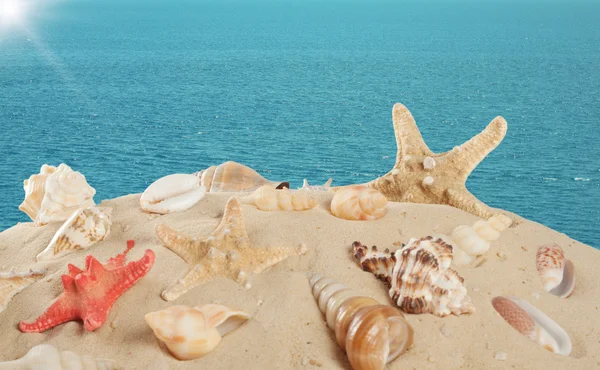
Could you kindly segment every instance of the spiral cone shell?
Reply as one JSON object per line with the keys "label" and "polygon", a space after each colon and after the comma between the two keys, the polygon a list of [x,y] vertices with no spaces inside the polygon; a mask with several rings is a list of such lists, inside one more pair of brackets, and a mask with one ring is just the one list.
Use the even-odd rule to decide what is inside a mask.
{"label": "spiral cone shell", "polygon": [[356,185],[341,188],[335,194],[331,203],[331,212],[336,217],[348,220],[374,220],[382,218],[386,212],[387,198],[382,194],[376,190],[363,185]]}
{"label": "spiral cone shell", "polygon": [[96,359],[86,355],[82,356],[76,353],[69,351],[60,351],[55,347],[49,344],[41,344],[34,347],[23,357],[17,360],[0,363],[0,370],[116,370],[117,366],[115,361],[102,359]]}
{"label": "spiral cone shell", "polygon": [[195,307],[181,306],[173,306],[165,310],[150,313],[146,314],[145,319],[154,332],[158,339],[165,343],[171,354],[179,360],[190,360],[204,356],[216,348],[226,334],[234,330],[250,318],[245,312],[230,309],[224,305],[206,304]]}
{"label": "spiral cone shell", "polygon": [[250,196],[240,199],[242,203],[253,205],[259,209],[265,211],[274,211],[278,210],[287,211],[298,211],[307,210],[313,208],[317,205],[317,201],[314,198],[310,197],[306,191],[291,191],[286,188],[277,191],[273,185],[263,185],[251,194]]}
{"label": "spiral cone shell", "polygon": [[536,267],[543,284],[545,290],[553,294],[562,298],[566,298],[571,294],[574,289],[576,280],[574,273],[574,266],[572,262],[564,257],[564,252],[561,247],[555,244],[549,244],[540,246],[536,255]]}
{"label": "spiral cone shell", "polygon": [[272,185],[279,189],[285,187],[289,188],[289,182],[281,182],[271,181],[266,179],[251,168],[233,161],[228,161],[217,166],[213,166],[196,174],[200,179],[201,185],[204,186],[207,192],[242,192],[253,191],[264,185]]}
{"label": "spiral cone shell", "polygon": [[384,369],[386,364],[394,360],[413,345],[414,331],[405,319],[403,314],[396,308],[380,304],[372,298],[361,296],[344,285],[320,275],[309,275],[309,283],[320,310],[326,317],[328,326],[335,331],[337,342],[346,353],[353,370],[367,370]]}
{"label": "spiral cone shell", "polygon": [[152,183],[144,192],[140,198],[140,206],[144,211],[153,213],[164,214],[179,212],[186,210],[193,206],[205,196],[206,191],[204,187],[200,185],[200,181],[196,176],[187,174],[173,174],[161,178]]}

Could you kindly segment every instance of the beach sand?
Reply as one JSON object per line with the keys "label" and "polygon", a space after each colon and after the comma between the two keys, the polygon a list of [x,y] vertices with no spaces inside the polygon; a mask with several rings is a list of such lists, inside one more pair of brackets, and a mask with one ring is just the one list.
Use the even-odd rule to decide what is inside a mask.
{"label": "beach sand", "polygon": [[[48,275],[14,297],[0,317],[0,362],[20,358],[33,346],[48,342],[60,349],[115,360],[122,368],[153,369],[345,369],[350,368],[344,353],[337,345],[310,291],[306,271],[312,271],[326,275],[386,304],[392,304],[385,285],[370,273],[363,271],[352,258],[351,245],[356,239],[369,246],[396,249],[393,243],[438,233],[449,234],[459,224],[471,225],[478,217],[448,206],[400,203],[388,203],[388,215],[377,221],[346,221],[332,216],[327,209],[333,193],[320,192],[318,208],[300,212],[263,212],[250,205],[241,205],[247,229],[254,247],[307,245],[309,251],[303,256],[289,258],[260,274],[248,276],[252,288],[247,289],[233,281],[219,278],[193,289],[173,302],[165,302],[159,294],[187,274],[188,266],[180,257],[160,244],[153,229],[160,222],[196,237],[209,235],[219,222],[226,202],[232,193],[210,193],[188,211],[157,217],[144,212],[139,207],[140,193],[101,202],[113,208],[111,233],[106,240],[88,249],[43,263],[36,263],[35,257],[46,247],[61,222],[37,228],[31,223],[22,223],[0,233],[0,271],[11,269],[26,270],[34,266],[48,268]],[[414,346],[390,365],[388,369],[545,369],[549,368],[588,369],[600,367],[600,286],[597,275],[600,262],[600,252],[539,224],[509,214],[516,222],[495,241],[485,256],[486,261],[478,267],[456,266],[478,311],[473,314],[440,318],[429,314],[406,316],[415,331]],[[17,327],[20,320],[31,321],[38,317],[62,291],[61,274],[66,274],[68,262],[83,268],[86,255],[91,254],[102,262],[124,251],[128,239],[135,239],[136,245],[128,256],[128,261],[139,259],[148,247],[156,253],[156,261],[150,272],[116,301],[105,324],[95,332],[85,332],[81,322],[72,321],[39,334],[22,334]],[[145,314],[178,304],[193,306],[205,303],[219,303],[248,312],[252,316],[248,322],[226,336],[214,351],[202,358],[190,361],[178,361],[171,356],[143,319]],[[497,295],[517,296],[530,302],[560,324],[571,337],[573,349],[570,357],[553,354],[520,334],[503,320],[492,307],[491,299]],[[577,284],[574,292],[568,299],[561,299],[544,291],[535,266],[536,247],[547,243],[558,243],[575,265]]]}

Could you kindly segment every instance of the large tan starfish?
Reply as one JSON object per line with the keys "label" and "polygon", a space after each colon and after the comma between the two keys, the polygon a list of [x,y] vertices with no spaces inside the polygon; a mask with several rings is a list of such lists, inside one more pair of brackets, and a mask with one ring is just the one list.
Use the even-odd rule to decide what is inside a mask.
{"label": "large tan starfish", "polygon": [[507,122],[500,116],[496,117],[482,132],[463,144],[447,152],[437,154],[432,152],[425,143],[413,117],[409,111],[404,105],[398,103],[393,106],[393,122],[398,150],[395,164],[393,169],[385,175],[366,184],[384,194],[390,201],[437,204],[447,204],[486,219],[493,215],[494,211],[469,192],[465,185],[467,178],[476,167],[490,152],[496,148],[503,139],[507,130]]}
{"label": "large tan starfish", "polygon": [[304,254],[307,249],[304,244],[295,248],[253,248],[250,242],[242,215],[240,203],[238,197],[232,197],[227,202],[221,222],[213,232],[205,239],[196,239],[174,230],[165,225],[157,225],[156,232],[163,245],[177,254],[190,265],[191,269],[185,277],[176,284],[162,293],[162,298],[167,301],[172,301],[193,288],[209,281],[214,277],[220,276],[229,278],[241,284],[246,283],[247,273],[259,273],[291,256]]}

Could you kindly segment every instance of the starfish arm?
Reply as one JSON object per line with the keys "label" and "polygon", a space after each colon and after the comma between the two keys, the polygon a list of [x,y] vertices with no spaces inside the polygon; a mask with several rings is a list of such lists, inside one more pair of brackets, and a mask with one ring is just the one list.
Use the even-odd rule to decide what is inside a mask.
{"label": "starfish arm", "polygon": [[306,245],[301,245],[294,248],[277,247],[273,248],[252,248],[246,252],[246,256],[251,273],[259,273],[268,268],[280,262],[289,257],[305,254],[307,250]]}
{"label": "starfish arm", "polygon": [[195,240],[190,237],[163,224],[158,224],[155,229],[157,235],[162,244],[167,248],[171,250],[182,258],[187,264],[195,264],[202,258],[205,256],[209,249],[207,242]]}
{"label": "starfish arm", "polygon": [[226,204],[223,216],[219,224],[211,235],[217,238],[221,237],[225,234],[230,232],[236,235],[236,237],[248,238],[243,217],[242,218],[241,205],[241,201],[236,197],[230,197]]}
{"label": "starfish arm", "polygon": [[198,269],[192,268],[184,278],[174,285],[162,292],[161,297],[166,301],[173,301],[193,288],[208,282],[212,279],[212,275],[203,270],[199,264]]}
{"label": "starfish arm", "polygon": [[409,110],[403,105],[399,103],[396,103],[393,108],[393,122],[397,145],[398,149],[395,167],[401,165],[403,160],[406,155],[414,155],[433,156],[433,154],[424,141],[413,117]]}
{"label": "starfish arm", "polygon": [[455,148],[447,154],[447,160],[458,167],[457,172],[461,174],[465,180],[469,175],[484,158],[498,146],[505,136],[507,131],[507,122],[499,115],[480,133],[460,146]]}
{"label": "starfish arm", "polygon": [[103,299],[106,301],[115,300],[147,274],[153,266],[155,259],[155,253],[151,250],[146,250],[144,256],[140,259],[129,263],[125,266],[105,273],[111,277],[107,279],[108,286],[103,287],[107,293]]}
{"label": "starfish arm", "polygon": [[449,188],[445,191],[448,199],[448,204],[455,207],[484,219],[487,219],[494,215],[492,209],[479,200],[465,188],[463,189]]}
{"label": "starfish arm", "polygon": [[27,323],[22,320],[19,324],[19,328],[21,332],[27,333],[36,332],[40,333],[68,321],[74,320],[79,318],[79,307],[73,305],[73,301],[69,299],[67,295],[61,295],[41,316],[31,323]]}

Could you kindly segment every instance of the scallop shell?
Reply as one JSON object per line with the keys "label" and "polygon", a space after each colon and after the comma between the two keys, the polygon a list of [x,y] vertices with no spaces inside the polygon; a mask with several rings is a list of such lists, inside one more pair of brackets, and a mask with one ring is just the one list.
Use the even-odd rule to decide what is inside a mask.
{"label": "scallop shell", "polygon": [[332,178],[329,178],[323,185],[319,186],[320,185],[315,185],[311,186],[305,178],[303,181],[303,185],[300,189],[300,190],[319,191],[331,191],[331,188]]}
{"label": "scallop shell", "polygon": [[239,199],[242,203],[256,206],[259,209],[265,211],[274,211],[278,210],[287,211],[300,211],[314,208],[318,203],[314,198],[310,197],[306,191],[291,191],[286,188],[279,190],[275,189],[272,185],[263,185],[251,194],[250,196]]}
{"label": "scallop shell", "polygon": [[559,354],[567,356],[571,353],[572,346],[571,341],[567,333],[557,324],[550,318],[541,311],[526,301],[515,297],[504,297],[500,296],[492,299],[492,304],[495,309],[511,326],[531,340],[539,344],[549,351]]}
{"label": "scallop shell", "polygon": [[10,302],[14,296],[44,276],[46,272],[45,270],[29,270],[29,271],[20,273],[10,272],[0,272],[0,312],[4,311],[4,310]]}
{"label": "scallop shell", "polygon": [[64,221],[70,217],[77,209],[91,207],[95,205],[93,198],[96,192],[87,182],[85,178],[81,173],[74,171],[67,164],[62,164],[57,167],[43,165],[39,175],[34,175],[24,182],[24,187],[26,195],[24,202],[21,204],[20,209],[27,213],[37,226],[42,226],[54,221]]}
{"label": "scallop shell", "polygon": [[188,306],[173,306],[165,310],[145,314],[145,320],[152,329],[159,340],[165,343],[171,354],[179,360],[190,360],[204,356],[216,348],[226,334],[236,329],[250,318],[245,312],[234,310],[222,305],[206,304],[192,308]]}
{"label": "scallop shell", "polygon": [[442,317],[452,314],[457,315],[474,312],[475,308],[472,303],[463,284],[464,280],[457,272],[449,267],[453,259],[452,248],[441,239],[425,238],[417,239],[411,239],[407,245],[395,252],[390,252],[388,248],[382,253],[374,246],[370,249],[359,242],[354,242],[353,246],[355,259],[361,264],[363,270],[371,272],[388,285],[390,298],[405,312],[414,314],[429,313]]}
{"label": "scallop shell", "polygon": [[200,177],[200,182],[207,190],[207,192],[244,192],[253,191],[264,185],[272,185],[279,189],[290,187],[289,182],[281,182],[271,181],[266,179],[251,168],[232,161],[228,161],[216,166],[212,166],[205,170],[196,173],[195,176]]}
{"label": "scallop shell", "polygon": [[140,206],[144,211],[152,213],[165,214],[183,211],[188,209],[193,206],[205,196],[206,192],[205,186],[201,186],[199,179],[196,176],[188,174],[173,174],[161,178],[152,183],[144,192],[140,198]]}
{"label": "scallop shell", "polygon": [[55,347],[49,344],[40,344],[30,349],[28,353],[22,358],[17,360],[0,363],[0,370],[117,370],[116,362],[111,360],[96,359],[86,355],[82,356],[70,351],[60,351]]}
{"label": "scallop shell", "polygon": [[555,244],[549,244],[539,247],[536,257],[536,264],[538,273],[542,281],[545,290],[561,298],[566,298],[571,294],[574,289],[576,280],[574,273],[574,266],[572,262],[564,257],[564,253],[561,247]]}
{"label": "scallop shell", "polygon": [[96,243],[105,239],[109,234],[112,223],[111,218],[112,208],[104,207],[91,207],[84,209],[80,209],[74,212],[64,224],[57,231],[47,247],[37,257],[37,261],[46,260],[62,256],[77,250],[87,249]]}
{"label": "scallop shell", "polygon": [[374,220],[382,218],[386,212],[387,198],[382,194],[376,190],[363,185],[357,185],[344,187],[337,191],[334,196],[331,203],[331,212],[336,217],[348,220]]}
{"label": "scallop shell", "polygon": [[344,285],[333,280],[316,274],[309,274],[309,283],[320,310],[325,315],[329,328],[335,331],[336,339],[341,348],[346,352],[349,362],[354,370],[377,370],[384,369],[387,364],[393,361],[414,345],[414,332],[412,327],[405,319],[403,314],[396,308],[381,304],[372,298],[363,296]]}
{"label": "scallop shell", "polygon": [[460,225],[453,230],[451,234],[451,241],[446,240],[454,247],[455,259],[455,264],[459,265],[468,264],[474,261],[477,256],[485,254],[489,249],[492,241],[496,240],[500,237],[500,233],[510,226],[513,221],[508,217],[498,213],[487,220],[479,220],[472,225],[474,226]]}

